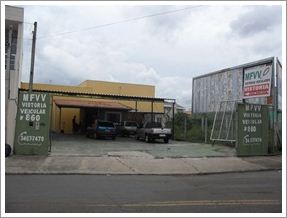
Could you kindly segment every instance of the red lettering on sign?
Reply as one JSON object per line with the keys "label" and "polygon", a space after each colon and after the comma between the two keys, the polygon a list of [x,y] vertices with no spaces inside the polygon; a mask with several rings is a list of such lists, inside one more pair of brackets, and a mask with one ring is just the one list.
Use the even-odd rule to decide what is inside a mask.
{"label": "red lettering on sign", "polygon": [[267,95],[269,92],[269,85],[268,83],[266,84],[256,85],[252,86],[244,87],[244,96],[256,96]]}

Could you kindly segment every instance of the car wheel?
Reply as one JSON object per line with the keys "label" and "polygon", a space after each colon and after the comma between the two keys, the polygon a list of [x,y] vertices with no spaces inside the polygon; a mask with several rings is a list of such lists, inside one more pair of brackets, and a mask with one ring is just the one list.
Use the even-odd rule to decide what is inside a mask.
{"label": "car wheel", "polygon": [[93,133],[93,138],[97,139],[98,138],[97,133]]}
{"label": "car wheel", "polygon": [[167,143],[169,142],[169,139],[168,138],[164,138],[164,142]]}
{"label": "car wheel", "polygon": [[113,135],[112,140],[115,140],[117,138],[114,136]]}
{"label": "car wheel", "polygon": [[11,150],[12,150],[10,145],[9,144],[5,144],[5,157],[7,157],[11,154]]}

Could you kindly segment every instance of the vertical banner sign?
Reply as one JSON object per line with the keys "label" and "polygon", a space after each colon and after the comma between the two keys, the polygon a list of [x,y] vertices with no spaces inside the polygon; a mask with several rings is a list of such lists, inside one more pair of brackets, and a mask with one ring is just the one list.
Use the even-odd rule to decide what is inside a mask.
{"label": "vertical banner sign", "polygon": [[263,97],[270,96],[271,91],[272,71],[272,64],[263,64],[265,65],[261,65],[244,69],[243,93],[243,98]]}
{"label": "vertical banner sign", "polygon": [[50,95],[46,93],[39,93],[31,92],[33,93],[24,92],[19,93],[19,99],[17,115],[16,119],[15,142],[15,154],[48,154],[48,149],[50,141],[49,139],[50,119]]}
{"label": "vertical banner sign", "polygon": [[268,105],[248,104],[238,104],[238,114],[237,143],[236,150],[238,156],[259,155],[264,155],[268,153]]}

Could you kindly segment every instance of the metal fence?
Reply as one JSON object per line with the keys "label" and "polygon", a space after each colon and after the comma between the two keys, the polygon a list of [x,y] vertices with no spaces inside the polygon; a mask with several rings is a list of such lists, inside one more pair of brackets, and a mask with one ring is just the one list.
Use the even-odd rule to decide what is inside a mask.
{"label": "metal fence", "polygon": [[[175,118],[174,133],[175,140],[179,140],[195,142],[207,142],[208,137],[210,134],[212,126],[212,120],[206,117],[207,116],[197,117],[192,117],[188,115],[182,113],[180,114],[176,114]],[[172,128],[171,121],[166,122],[166,126]]]}
{"label": "metal fence", "polygon": [[235,134],[236,126],[235,118],[236,110],[236,105],[237,101],[223,101],[219,103],[214,119],[211,133],[210,138],[211,141],[221,141],[232,142],[236,142],[236,132]]}
{"label": "metal fence", "polygon": [[[191,116],[183,113],[177,114],[175,116],[175,124],[174,126],[175,140],[180,140],[185,141],[196,142],[215,143],[213,142],[228,144],[235,146],[235,144],[237,137],[236,131],[237,127],[236,104],[238,103],[235,101],[225,101],[219,105],[217,114],[213,113],[196,115]],[[269,153],[280,153],[282,148],[282,119],[281,112],[278,112],[276,116],[274,114],[274,107],[269,105],[268,136],[268,143]],[[165,126],[172,128],[172,121],[167,121]]]}

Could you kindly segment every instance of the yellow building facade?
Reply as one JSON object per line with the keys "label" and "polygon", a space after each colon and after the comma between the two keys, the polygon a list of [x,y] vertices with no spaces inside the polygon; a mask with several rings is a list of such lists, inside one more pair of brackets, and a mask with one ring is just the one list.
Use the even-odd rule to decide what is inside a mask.
{"label": "yellow building facade", "polygon": [[[52,104],[51,115],[51,130],[54,132],[61,132],[71,134],[73,129],[72,120],[75,115],[76,121],[83,130],[95,120],[93,119],[109,120],[115,122],[119,122],[129,120],[140,122],[150,118],[151,113],[158,117],[164,113],[164,100],[155,98],[155,87],[150,85],[133,84],[101,81],[87,80],[76,86],[67,86],[44,84],[33,84],[33,92],[44,92],[51,93]],[[21,83],[21,90],[28,90],[29,84],[27,83]]]}

